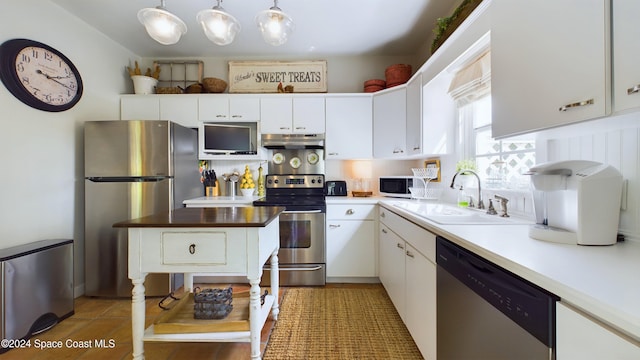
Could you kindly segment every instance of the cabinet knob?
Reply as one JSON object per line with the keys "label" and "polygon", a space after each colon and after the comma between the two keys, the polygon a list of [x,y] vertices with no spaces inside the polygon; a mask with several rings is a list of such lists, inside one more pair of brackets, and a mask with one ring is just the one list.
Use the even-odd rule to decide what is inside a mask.
{"label": "cabinet knob", "polygon": [[329,152],[328,155],[335,156],[339,155],[339,153],[335,152]]}
{"label": "cabinet knob", "polygon": [[406,252],[405,252],[408,257],[413,258],[415,257],[414,254],[407,250]]}
{"label": "cabinet knob", "polygon": [[290,128],[288,127],[281,127],[278,129],[283,130],[290,130]]}
{"label": "cabinet knob", "polygon": [[346,211],[346,215],[352,215],[356,212],[352,209],[349,209]]}
{"label": "cabinet knob", "polygon": [[297,127],[294,129],[299,130],[304,130],[307,128],[305,127]]}
{"label": "cabinet knob", "polygon": [[382,233],[387,234],[388,233],[386,229],[382,228],[384,229],[381,229]]}
{"label": "cabinet knob", "polygon": [[385,213],[383,212],[381,212],[380,215],[380,217],[384,218],[385,217]]}
{"label": "cabinet knob", "polygon": [[420,146],[415,146],[417,147],[413,147],[414,152],[416,150],[420,150]]}
{"label": "cabinet knob", "polygon": [[590,105],[594,104],[594,99],[590,99],[584,101],[568,104],[563,106],[559,108],[559,111],[563,112],[568,110],[572,108],[582,107],[583,106]]}
{"label": "cabinet knob", "polygon": [[400,243],[397,243],[397,248],[402,249],[404,249],[404,245]]}
{"label": "cabinet knob", "polygon": [[393,154],[404,153],[404,150],[400,149],[394,149],[393,152]]}
{"label": "cabinet knob", "polygon": [[226,118],[226,115],[222,114],[218,114],[217,116],[216,114],[216,118]]}
{"label": "cabinet knob", "polygon": [[231,116],[233,118],[242,118],[242,115],[238,115],[236,114]]}
{"label": "cabinet knob", "polygon": [[191,244],[189,247],[189,253],[191,254],[195,254],[196,246],[195,244]]}
{"label": "cabinet knob", "polygon": [[330,224],[329,227],[332,228],[338,228],[342,225],[338,224]]}

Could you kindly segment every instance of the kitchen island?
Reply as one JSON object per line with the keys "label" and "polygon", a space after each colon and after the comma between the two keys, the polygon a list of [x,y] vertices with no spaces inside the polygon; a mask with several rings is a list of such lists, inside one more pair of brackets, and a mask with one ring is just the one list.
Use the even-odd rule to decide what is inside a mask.
{"label": "kitchen island", "polygon": [[[132,299],[132,338],[134,359],[144,359],[144,341],[179,341],[202,342],[212,341],[235,342],[251,342],[251,359],[260,359],[260,332],[270,312],[273,319],[277,320],[279,309],[278,301],[279,281],[278,275],[279,217],[284,207],[218,207],[214,208],[183,208],[117,223],[113,227],[128,228],[129,237],[128,258],[128,275],[133,284]],[[250,284],[249,301],[248,331],[223,331],[162,333],[154,331],[154,324],[145,330],[145,289],[143,284],[147,273],[185,273],[185,295],[193,290],[193,273],[205,273],[212,276],[246,276]],[[261,304],[259,283],[262,275],[262,267],[269,258],[271,262],[271,294],[266,296]],[[196,323],[203,320],[192,320]]]}

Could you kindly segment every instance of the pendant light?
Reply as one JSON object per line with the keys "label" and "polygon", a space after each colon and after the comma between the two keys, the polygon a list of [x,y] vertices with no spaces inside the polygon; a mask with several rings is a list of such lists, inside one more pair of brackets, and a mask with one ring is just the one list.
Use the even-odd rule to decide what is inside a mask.
{"label": "pendant light", "polygon": [[263,36],[264,41],[274,46],[278,46],[283,44],[287,41],[290,34],[294,29],[294,24],[293,19],[286,14],[277,6],[278,0],[274,0],[274,6],[267,10],[260,12],[256,17],[256,22]]}
{"label": "pendant light", "polygon": [[196,17],[197,21],[201,24],[205,34],[209,40],[218,45],[227,45],[232,43],[235,37],[241,28],[240,24],[236,18],[225,11],[220,5],[222,0],[217,0],[217,5],[210,9],[206,9],[199,12]]}
{"label": "pendant light", "polygon": [[171,45],[177,43],[182,35],[187,32],[186,24],[177,16],[167,11],[165,7],[165,0],[161,0],[161,5],[155,8],[145,8],[140,10],[137,15],[140,22],[144,25],[147,32],[154,40],[164,45]]}

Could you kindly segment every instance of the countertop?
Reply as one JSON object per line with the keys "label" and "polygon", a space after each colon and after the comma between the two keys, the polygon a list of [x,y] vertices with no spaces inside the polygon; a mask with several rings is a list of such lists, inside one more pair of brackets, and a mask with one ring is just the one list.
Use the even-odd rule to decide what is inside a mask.
{"label": "countertop", "polygon": [[560,244],[531,239],[528,234],[528,225],[443,225],[432,222],[423,217],[393,205],[404,200],[384,198],[379,204],[434,233],[462,246],[504,268],[559,296],[563,302],[569,303],[639,342],[640,339],[640,243],[636,241],[627,241],[608,246],[587,246]]}
{"label": "countertop", "polygon": [[167,212],[154,214],[149,216],[118,222],[112,226],[117,227],[127,228],[136,227],[178,227],[182,228],[189,227],[199,227],[203,228],[212,227],[264,227],[277,218],[280,213],[286,209],[283,207],[272,207],[268,206],[260,207],[254,207],[222,207],[200,208],[179,208]]}

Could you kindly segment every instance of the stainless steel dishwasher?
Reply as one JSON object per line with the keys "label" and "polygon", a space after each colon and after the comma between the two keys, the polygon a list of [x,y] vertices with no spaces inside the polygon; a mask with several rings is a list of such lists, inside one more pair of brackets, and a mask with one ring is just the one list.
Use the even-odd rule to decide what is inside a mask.
{"label": "stainless steel dishwasher", "polygon": [[441,237],[437,237],[437,360],[526,359],[555,359],[555,303],[559,298],[510,272]]}

